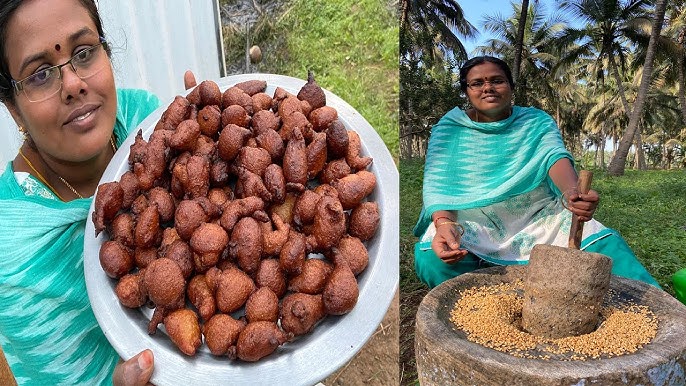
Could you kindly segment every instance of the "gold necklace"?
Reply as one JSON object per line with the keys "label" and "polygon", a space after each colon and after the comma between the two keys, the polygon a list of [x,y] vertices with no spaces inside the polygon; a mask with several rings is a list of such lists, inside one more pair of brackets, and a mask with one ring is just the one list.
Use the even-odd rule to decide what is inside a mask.
{"label": "gold necklace", "polygon": [[[46,178],[38,171],[24,154],[20,147],[19,153],[40,180],[42,182],[63,202],[66,201],[59,194],[53,186],[48,183]],[[81,199],[85,198],[77,190],[62,177],[53,171],[53,172],[63,184],[79,198]],[[112,149],[115,154],[117,150],[113,136],[110,137],[110,144]]]}

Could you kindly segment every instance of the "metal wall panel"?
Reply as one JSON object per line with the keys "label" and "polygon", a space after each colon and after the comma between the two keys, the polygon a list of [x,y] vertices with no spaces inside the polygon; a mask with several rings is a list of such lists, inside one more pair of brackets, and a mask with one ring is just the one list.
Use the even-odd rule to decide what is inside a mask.
{"label": "metal wall panel", "polygon": [[[174,96],[184,91],[183,74],[188,68],[194,72],[198,81],[206,79],[217,79],[225,75],[224,58],[221,33],[218,0],[146,0],[142,1],[100,0],[98,4],[106,37],[112,49],[112,61],[117,87],[122,88],[140,88],[148,90],[158,95],[164,105],[169,104]],[[4,106],[0,105],[0,172],[4,170],[8,161],[14,158],[21,143],[21,138],[17,130],[17,126]]]}

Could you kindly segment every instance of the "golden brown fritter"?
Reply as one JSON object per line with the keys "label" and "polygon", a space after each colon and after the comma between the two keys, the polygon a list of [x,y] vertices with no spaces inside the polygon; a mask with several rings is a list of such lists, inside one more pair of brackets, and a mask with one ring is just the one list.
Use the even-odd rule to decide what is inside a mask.
{"label": "golden brown fritter", "polygon": [[[262,233],[262,252],[264,256],[275,256],[279,254],[288,237],[290,229],[290,225],[282,221],[280,216],[276,213],[271,216],[273,222],[265,222],[261,223]],[[272,229],[272,223],[275,228],[276,229]]]}
{"label": "golden brown fritter", "polygon": [[133,269],[134,261],[131,250],[122,245],[120,242],[110,240],[103,243],[99,252],[99,258],[101,266],[107,275],[112,278],[119,278],[127,274]]}
{"label": "golden brown fritter", "polygon": [[251,132],[247,129],[234,124],[227,125],[224,125],[224,129],[221,131],[217,145],[218,154],[224,161],[233,161],[236,157],[246,141],[250,136]]}
{"label": "golden brown fritter", "polygon": [[239,267],[246,273],[251,274],[256,271],[259,266],[260,259],[262,255],[262,233],[261,228],[257,221],[251,217],[243,217],[235,225],[231,234],[229,251],[229,255],[236,260]]}
{"label": "golden brown fritter", "polygon": [[200,83],[197,87],[199,94],[199,103],[195,104],[202,106],[215,105],[219,106],[222,102],[222,95],[221,91],[219,87],[214,81],[210,80],[205,80]]}
{"label": "golden brown fritter", "polygon": [[202,342],[201,334],[197,316],[192,310],[186,309],[180,309],[172,312],[164,318],[164,323],[167,334],[177,347],[185,354],[189,356],[195,355]]}
{"label": "golden brown fritter", "polygon": [[267,167],[264,176],[264,185],[271,196],[271,202],[278,203],[283,203],[286,197],[286,183],[282,168],[277,164],[272,164]]}
{"label": "golden brown fritter", "polygon": [[248,322],[265,321],[275,322],[278,320],[279,312],[279,300],[276,294],[272,290],[267,287],[261,287],[251,294],[246,303],[245,308],[245,315],[248,321]]}
{"label": "golden brown fritter", "polygon": [[252,96],[258,93],[263,93],[266,89],[267,83],[263,80],[249,80],[242,82],[238,83],[233,87],[239,88],[247,94]]}
{"label": "golden brown fritter", "polygon": [[307,243],[304,235],[292,229],[291,229],[287,240],[284,244],[279,256],[279,261],[281,269],[287,274],[292,275],[297,275],[302,271],[302,267],[306,258],[307,250]]}
{"label": "golden brown fritter", "polygon": [[351,172],[351,168],[347,163],[344,158],[340,158],[328,162],[319,177],[320,182],[324,184],[330,184],[334,181],[342,178],[349,175]]}
{"label": "golden brown fritter", "polygon": [[126,307],[131,308],[137,308],[143,306],[147,300],[146,290],[143,283],[142,276],[137,273],[127,274],[120,278],[115,288],[115,292],[121,304]]}
{"label": "golden brown fritter", "polygon": [[287,295],[283,300],[282,305],[280,310],[281,326],[285,332],[296,336],[308,333],[314,328],[315,324],[323,318],[326,314],[323,303],[322,295],[311,295],[297,292]]}
{"label": "golden brown fritter", "polygon": [[235,347],[239,334],[245,328],[246,323],[240,320],[235,319],[229,315],[223,314],[216,314],[207,321],[203,327],[203,333],[205,337],[205,341],[212,354],[217,356],[228,355],[230,358],[235,359]]}
{"label": "golden brown fritter", "polygon": [[146,248],[157,246],[161,241],[161,233],[159,213],[156,204],[151,204],[139,215],[134,230],[134,242],[137,247]]}
{"label": "golden brown fritter", "polygon": [[319,294],[323,291],[329,276],[333,269],[333,266],[328,262],[322,259],[314,258],[310,258],[305,260],[300,274],[290,279],[288,285],[288,290],[295,292],[300,292],[313,295],[315,294]]}
{"label": "golden brown fritter", "polygon": [[346,156],[348,152],[349,140],[348,134],[346,129],[342,122],[336,120],[331,122],[326,130],[327,140],[327,148],[329,155],[333,158],[342,158]]}
{"label": "golden brown fritter", "polygon": [[239,335],[236,347],[237,357],[244,361],[253,362],[273,353],[277,347],[286,342],[288,338],[284,332],[280,330],[276,323],[265,321],[258,321],[256,322],[248,323]]}
{"label": "golden brown fritter", "polygon": [[358,238],[363,241],[369,240],[376,234],[380,221],[380,215],[377,203],[375,202],[363,202],[351,211],[349,223],[349,234]]}
{"label": "golden brown fritter", "polygon": [[202,108],[198,113],[197,122],[198,122],[200,131],[202,134],[211,138],[215,138],[219,130],[222,126],[221,121],[221,111],[218,105],[209,105]]}
{"label": "golden brown fritter", "polygon": [[323,303],[327,314],[336,315],[341,315],[350,312],[356,304],[359,294],[359,288],[355,276],[347,265],[343,264],[336,265],[328,280],[323,292]]}
{"label": "golden brown fritter", "polygon": [[312,125],[313,130],[318,131],[323,131],[327,129],[331,123],[338,119],[337,111],[335,108],[328,106],[322,106],[311,111],[308,117]]}
{"label": "golden brown fritter", "polygon": [[326,105],[326,98],[324,92],[314,79],[314,75],[312,71],[308,71],[308,78],[307,82],[301,89],[297,95],[298,99],[305,100],[311,105],[313,109],[316,109]]}
{"label": "golden brown fritter", "polygon": [[194,276],[188,283],[187,288],[187,293],[188,299],[198,311],[203,320],[208,321],[216,313],[216,306],[215,297],[213,292],[208,285],[203,274],[199,274]]}
{"label": "golden brown fritter", "polygon": [[339,241],[346,231],[345,218],[345,214],[342,206],[338,199],[328,196],[323,196],[317,203],[312,232],[316,240],[319,249],[327,249],[337,245]]}
{"label": "golden brown fritter", "polygon": [[180,267],[174,262],[167,258],[158,258],[150,263],[145,270],[144,279],[144,284],[148,291],[148,295],[157,307],[167,307],[183,298],[185,291],[185,282]]}
{"label": "golden brown fritter", "polygon": [[222,271],[218,279],[216,293],[217,308],[223,313],[231,313],[236,311],[243,307],[248,298],[256,288],[252,279],[244,272],[236,268],[230,268]]}
{"label": "golden brown fritter", "polygon": [[234,104],[227,107],[222,111],[221,118],[221,123],[223,127],[232,124],[245,128],[250,127],[251,118],[246,109],[238,105]]}
{"label": "golden brown fritter", "polygon": [[243,108],[246,114],[253,114],[253,102],[251,97],[245,92],[241,89],[235,86],[229,88],[223,93],[222,98],[222,107],[225,111],[229,107],[237,105]]}
{"label": "golden brown fritter", "polygon": [[327,151],[326,134],[322,133],[315,133],[311,142],[307,147],[308,178],[311,179],[316,178],[323,169],[327,160]]}
{"label": "golden brown fritter", "polygon": [[352,174],[331,182],[331,185],[338,191],[341,204],[345,210],[354,208],[361,203],[364,198],[371,194],[376,186],[376,178],[374,174],[365,170],[362,170],[354,174]]}
{"label": "golden brown fritter", "polygon": [[344,264],[348,266],[356,277],[361,272],[368,266],[369,257],[367,249],[359,238],[348,235],[345,235],[340,241],[337,247],[331,249],[330,258],[336,264]]}
{"label": "golden brown fritter", "polygon": [[105,230],[106,226],[115,216],[121,208],[123,203],[124,193],[118,182],[109,182],[100,185],[97,190],[93,214],[93,219],[96,237],[101,231]]}
{"label": "golden brown fritter", "polygon": [[129,248],[133,248],[135,246],[134,237],[134,232],[135,222],[133,216],[129,213],[124,212],[117,215],[113,219],[109,229],[110,238],[113,240],[118,241],[123,245]]}
{"label": "golden brown fritter", "polygon": [[280,298],[286,293],[286,276],[279,264],[279,260],[275,259],[262,259],[255,275],[255,282],[258,287],[267,287],[270,289]]}

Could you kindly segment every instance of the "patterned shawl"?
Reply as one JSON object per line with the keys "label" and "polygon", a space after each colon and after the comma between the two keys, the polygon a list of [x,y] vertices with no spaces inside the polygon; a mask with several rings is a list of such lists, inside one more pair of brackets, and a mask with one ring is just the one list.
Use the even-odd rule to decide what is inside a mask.
{"label": "patterned shawl", "polygon": [[473,122],[460,108],[455,108],[449,112],[433,127],[428,147],[424,171],[423,208],[414,230],[416,236],[421,236],[431,222],[431,215],[438,210],[460,210],[483,207],[532,190],[546,179],[554,192],[559,195],[559,191],[548,177],[549,168],[561,158],[569,158],[573,163],[573,158],[564,146],[561,135],[553,119],[547,113],[535,108],[514,106],[511,116],[501,121],[486,123]]}

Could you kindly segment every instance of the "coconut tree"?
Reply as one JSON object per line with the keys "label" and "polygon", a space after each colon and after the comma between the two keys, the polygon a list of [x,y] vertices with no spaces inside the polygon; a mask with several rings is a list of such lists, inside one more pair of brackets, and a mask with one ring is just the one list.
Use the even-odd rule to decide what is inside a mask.
{"label": "coconut tree", "polygon": [[[538,1],[529,6],[521,48],[521,64],[515,92],[515,103],[522,105],[530,105],[542,107],[541,102],[544,97],[553,93],[553,87],[549,81],[551,72],[558,58],[554,50],[556,37],[564,28],[566,24],[558,15],[548,17],[538,5]],[[520,16],[522,8],[521,4],[511,3],[512,13],[508,16],[496,15],[486,16],[484,20],[484,28],[492,32],[495,37],[487,41],[485,46],[480,46],[475,49],[486,54],[496,55],[511,63],[515,61],[516,51],[512,48],[517,45]]]}
{"label": "coconut tree", "polygon": [[640,86],[634,107],[631,113],[629,124],[620,142],[619,147],[612,159],[608,168],[608,174],[616,176],[624,174],[626,158],[639,124],[639,120],[643,112],[643,108],[650,84],[653,67],[653,63],[657,47],[658,38],[659,38],[663,23],[666,9],[667,0],[657,0],[655,8],[655,14],[649,43],[643,68],[643,72]]}
{"label": "coconut tree", "polygon": [[442,65],[444,59],[453,58],[463,60],[467,58],[467,52],[459,37],[472,38],[476,36],[477,32],[475,27],[465,19],[462,9],[456,0],[401,0],[400,9],[400,53],[401,59],[408,56],[412,59],[420,59],[426,64],[437,64]]}

